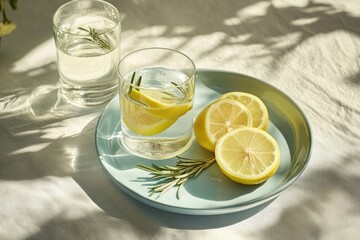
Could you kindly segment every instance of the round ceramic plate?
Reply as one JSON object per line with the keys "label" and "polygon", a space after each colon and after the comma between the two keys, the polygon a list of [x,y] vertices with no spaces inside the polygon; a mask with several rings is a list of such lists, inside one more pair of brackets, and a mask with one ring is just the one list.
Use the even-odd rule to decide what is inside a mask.
{"label": "round ceramic plate", "polygon": [[[138,163],[149,165],[153,164],[162,165],[175,165],[177,158],[155,161],[142,158],[127,153],[121,144],[120,137],[121,131],[119,101],[118,96],[114,98],[105,109],[98,122],[96,130],[96,146],[99,158],[105,170],[119,187],[133,197],[151,206],[168,211],[185,214],[204,215],[222,214],[249,209],[272,200],[288,187],[298,178],[305,168],[309,160],[311,148],[311,133],[309,123],[300,108],[287,96],[279,90],[264,82],[251,77],[236,73],[211,70],[198,70],[196,76],[195,107],[195,113],[199,112],[207,105],[218,98],[221,94],[232,91],[239,91],[251,93],[262,99],[268,109],[270,121],[268,131],[279,143],[281,155],[281,162],[276,174],[264,183],[254,186],[247,186],[233,182],[223,175],[216,163],[212,165],[195,178],[189,181],[183,188],[179,200],[176,196],[176,187],[160,196],[155,195],[149,196],[149,187],[155,183],[149,180],[150,174],[135,167]],[[190,148],[182,156],[194,158],[207,158],[212,154],[199,146],[195,140]]]}

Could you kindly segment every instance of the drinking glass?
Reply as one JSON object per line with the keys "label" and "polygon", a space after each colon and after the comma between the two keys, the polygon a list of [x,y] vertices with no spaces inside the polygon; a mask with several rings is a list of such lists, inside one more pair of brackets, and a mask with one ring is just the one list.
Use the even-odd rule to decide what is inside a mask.
{"label": "drinking glass", "polygon": [[146,48],[130,53],[121,60],[118,66],[119,92],[119,96],[121,116],[121,126],[122,130],[121,139],[122,144],[127,151],[135,155],[151,159],[166,159],[180,154],[190,147],[193,137],[193,123],[194,117],[193,108],[195,73],[195,65],[191,59],[184,54],[174,50],[163,48]]}
{"label": "drinking glass", "polygon": [[76,0],[67,3],[58,8],[53,17],[53,31],[57,52],[57,61],[60,78],[61,92],[70,102],[81,105],[95,105],[103,103],[107,101],[116,95],[118,87],[116,68],[120,58],[120,45],[121,17],[116,7],[104,1],[98,0]]}

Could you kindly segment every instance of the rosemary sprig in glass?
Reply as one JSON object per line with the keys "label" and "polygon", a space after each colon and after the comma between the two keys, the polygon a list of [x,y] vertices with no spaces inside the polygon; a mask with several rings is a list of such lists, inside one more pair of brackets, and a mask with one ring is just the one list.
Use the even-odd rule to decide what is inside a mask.
{"label": "rosemary sprig in glass", "polygon": [[178,89],[182,96],[177,96],[179,95],[170,92],[162,91],[162,93],[169,96],[169,98],[163,98],[169,100],[175,100],[173,99],[181,100],[186,99],[191,100],[189,99],[188,99],[188,95],[189,95],[191,91],[187,91],[182,87],[178,86],[180,85],[174,82],[169,82],[173,85]]}
{"label": "rosemary sprig in glass", "polygon": [[[132,91],[132,88],[134,87],[132,87],[134,83],[135,77],[135,73],[136,75],[135,70],[132,75],[132,78],[131,79],[129,88],[128,93],[129,95]],[[137,83],[136,81],[135,86],[140,87],[142,79],[142,76],[141,76],[137,79]],[[139,90],[139,88],[134,88],[137,90]]]}
{"label": "rosemary sprig in glass", "polygon": [[181,87],[179,87],[179,85],[177,83],[173,82],[170,83],[173,85],[185,96],[187,95],[186,91]]}
{"label": "rosemary sprig in glass", "polygon": [[102,39],[94,28],[88,27],[88,29],[82,28],[84,27],[79,27],[78,29],[82,30],[89,33],[89,34],[91,38],[85,38],[89,41],[95,44],[101,48],[103,49],[110,50],[110,44],[106,41]]}
{"label": "rosemary sprig in glass", "polygon": [[150,172],[153,176],[149,177],[149,180],[156,181],[157,185],[149,187],[150,195],[157,194],[160,196],[166,192],[173,187],[177,186],[178,188],[176,193],[176,197],[180,200],[180,194],[181,190],[187,181],[198,176],[201,172],[207,168],[213,163],[215,162],[215,156],[212,156],[205,160],[201,159],[193,159],[177,156],[178,160],[175,166],[158,166],[152,163],[152,166],[148,166],[141,164],[137,164],[137,167],[143,170]]}
{"label": "rosemary sprig in glass", "polygon": [[[136,72],[134,71],[131,78],[130,83],[130,84],[127,95],[128,96],[130,97],[132,101],[136,102],[138,104],[143,106],[147,108],[148,106],[144,103],[140,102],[137,100],[131,97],[131,93],[133,89],[133,88],[139,91],[140,91],[140,87],[142,80],[142,76],[140,75],[137,79],[135,83],[135,80]],[[172,85],[176,86],[176,87],[180,92],[183,96],[184,97],[179,97],[179,96],[173,93],[162,91],[162,93],[169,96],[170,97],[165,99],[169,100],[178,99],[182,99],[187,98],[187,93],[185,89],[181,87],[176,83],[175,82],[171,82]],[[136,85],[135,86],[135,87],[132,86]]]}
{"label": "rosemary sprig in glass", "polygon": [[[133,102],[135,102],[140,105],[146,108],[149,107],[144,103],[139,101],[131,97],[131,94],[133,87],[135,79],[135,73],[136,75],[135,70],[132,75],[132,77],[130,83],[130,84],[127,95]],[[141,84],[142,78],[142,76],[140,76],[137,80],[135,84],[135,90],[141,91],[140,90],[140,88],[139,88]]]}

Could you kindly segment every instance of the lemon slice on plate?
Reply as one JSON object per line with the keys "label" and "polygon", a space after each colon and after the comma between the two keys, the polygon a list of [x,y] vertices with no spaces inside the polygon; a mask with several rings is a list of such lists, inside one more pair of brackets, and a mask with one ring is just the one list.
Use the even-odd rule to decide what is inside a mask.
{"label": "lemon slice on plate", "polygon": [[215,154],[216,160],[222,172],[232,180],[239,183],[250,185],[262,183],[274,175],[280,163],[280,152],[278,144],[270,134],[260,129],[251,127],[244,127],[232,131],[226,134],[219,139],[216,145]]}
{"label": "lemon slice on plate", "polygon": [[250,111],[252,115],[253,119],[253,125],[251,126],[265,130],[268,128],[269,122],[269,118],[267,109],[264,103],[256,96],[248,93],[240,92],[230,92],[221,96],[220,99],[233,99],[238,101],[247,107]]}
{"label": "lemon slice on plate", "polygon": [[194,124],[194,131],[198,142],[201,146],[210,151],[215,152],[215,145],[218,139],[225,134],[239,127],[252,126],[252,116],[249,110],[242,104],[235,100],[229,99],[221,99],[209,105],[200,112],[197,117]]}

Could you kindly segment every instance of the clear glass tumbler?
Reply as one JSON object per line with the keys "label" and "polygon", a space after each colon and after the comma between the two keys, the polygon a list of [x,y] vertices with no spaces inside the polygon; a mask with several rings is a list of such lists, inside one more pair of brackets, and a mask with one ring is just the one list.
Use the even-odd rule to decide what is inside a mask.
{"label": "clear glass tumbler", "polygon": [[116,7],[104,1],[96,0],[76,0],[67,3],[58,8],[53,17],[53,31],[57,52],[58,69],[60,77],[61,89],[62,93],[70,102],[81,105],[95,105],[103,103],[115,96],[117,92],[117,76],[116,69],[120,59],[120,47],[121,17]]}
{"label": "clear glass tumbler", "polygon": [[180,154],[190,147],[193,137],[193,122],[194,118],[193,107],[195,80],[195,65],[191,59],[182,53],[174,50],[162,48],[147,48],[130,53],[121,60],[118,66],[119,91],[119,95],[121,115],[121,124],[122,132],[121,137],[122,145],[132,154],[150,159],[166,159]]}

